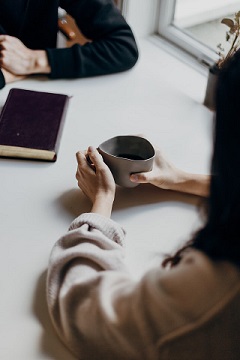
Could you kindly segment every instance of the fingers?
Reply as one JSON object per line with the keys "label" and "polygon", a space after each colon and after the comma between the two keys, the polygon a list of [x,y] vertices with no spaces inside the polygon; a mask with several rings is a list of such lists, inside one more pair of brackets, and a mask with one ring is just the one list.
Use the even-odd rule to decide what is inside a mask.
{"label": "fingers", "polygon": [[97,170],[101,169],[101,165],[103,162],[101,155],[98,152],[95,148],[91,147],[89,147],[88,150],[82,151],[77,152],[76,156],[78,164],[78,168],[77,173],[78,175],[79,169],[82,169],[87,172],[92,170],[93,171],[96,173]]}
{"label": "fingers", "polygon": [[80,175],[83,172],[80,170],[87,168],[88,166],[87,167],[86,156],[86,152],[84,151],[79,151],[76,153],[77,163],[78,163],[76,175],[77,180],[79,179]]}
{"label": "fingers", "polygon": [[3,48],[2,43],[6,40],[6,36],[4,35],[0,35],[0,48],[2,49]]}
{"label": "fingers", "polygon": [[[5,79],[6,84],[9,83],[13,82],[18,81],[25,78],[26,76],[17,75],[13,74],[10,72],[9,72],[3,68],[1,68],[1,70]],[[1,64],[1,57],[0,59],[0,66]]]}
{"label": "fingers", "polygon": [[7,35],[0,35],[0,44],[1,50],[8,50],[14,47],[16,41],[14,37]]}
{"label": "fingers", "polygon": [[85,152],[81,151],[78,151],[76,154],[76,155],[78,166],[79,167],[81,168],[86,165],[86,157]]}
{"label": "fingers", "polygon": [[16,37],[4,34],[1,34],[0,36],[0,40],[1,44],[3,42],[9,42],[7,43],[16,42],[16,41],[19,42],[21,41]]}
{"label": "fingers", "polygon": [[77,152],[76,157],[77,157],[77,161],[79,165],[79,166],[83,166],[87,163],[86,162],[92,167],[93,166],[96,168],[101,168],[104,163],[102,157],[99,153],[97,149],[91,146],[89,146],[88,150],[84,152],[82,151]]}
{"label": "fingers", "polygon": [[104,166],[106,166],[103,161],[103,159],[101,155],[100,154],[97,149],[91,146],[88,149],[88,155],[90,159],[96,168],[96,169],[100,169]]}

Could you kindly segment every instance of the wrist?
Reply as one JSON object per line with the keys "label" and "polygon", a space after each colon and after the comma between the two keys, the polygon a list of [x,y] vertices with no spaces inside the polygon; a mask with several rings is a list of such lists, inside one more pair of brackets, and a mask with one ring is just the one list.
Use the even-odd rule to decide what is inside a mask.
{"label": "wrist", "polygon": [[101,194],[97,195],[93,203],[92,207],[91,212],[100,214],[101,215],[108,217],[111,217],[112,210],[114,199],[114,194],[110,193],[103,193],[105,194]]}
{"label": "wrist", "polygon": [[190,174],[182,170],[175,168],[175,175],[170,184],[169,185],[169,190],[184,192],[187,188],[187,184],[190,179]]}
{"label": "wrist", "polygon": [[42,50],[33,50],[33,66],[32,73],[47,74],[49,74],[51,71],[46,51]]}

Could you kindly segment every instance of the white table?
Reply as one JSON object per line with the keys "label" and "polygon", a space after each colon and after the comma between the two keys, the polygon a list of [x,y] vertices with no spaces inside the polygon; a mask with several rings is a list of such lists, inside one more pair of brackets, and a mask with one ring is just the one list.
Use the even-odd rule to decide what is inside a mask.
{"label": "white table", "polygon": [[[0,258],[1,284],[0,307],[0,359],[9,360],[40,360],[44,359],[71,360],[72,356],[58,340],[49,322],[45,301],[45,274],[51,249],[56,240],[64,233],[75,216],[89,210],[89,203],[77,188],[75,177],[76,165],[75,154],[78,149],[84,149],[89,145],[97,146],[103,141],[113,136],[123,134],[145,134],[153,142],[159,145],[175,164],[189,171],[204,173],[208,172],[212,143],[212,113],[202,105],[206,82],[206,78],[162,51],[148,41],[141,41],[140,46],[140,60],[133,70],[120,74],[86,79],[50,81],[44,78],[33,78],[9,85],[0,91],[0,107],[2,106],[11,87],[62,93],[72,95],[61,142],[58,160],[54,163],[7,159],[0,159],[0,214],[1,218],[0,233],[1,249]],[[127,230],[127,260],[134,277],[139,277],[148,267],[160,262],[161,254],[172,250],[190,237],[192,233],[200,224],[197,207],[199,201],[197,197],[163,191],[147,186],[140,186],[134,189],[118,189],[113,215],[113,219],[121,223]]]}

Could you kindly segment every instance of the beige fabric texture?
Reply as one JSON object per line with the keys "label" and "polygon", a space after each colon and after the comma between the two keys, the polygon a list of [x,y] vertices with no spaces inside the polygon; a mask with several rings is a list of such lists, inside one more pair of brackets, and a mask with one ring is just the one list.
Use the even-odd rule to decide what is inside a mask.
{"label": "beige fabric texture", "polygon": [[124,242],[125,232],[118,224],[111,220],[96,214],[86,213],[75,219],[67,233],[55,244],[50,257],[47,282],[47,298],[50,315],[58,335],[77,359],[97,360],[126,360],[156,359],[173,360],[240,360],[240,354],[240,272],[228,262],[214,262],[197,250],[189,250],[178,266],[168,270],[158,267],[147,272],[140,281],[133,281],[124,263]]}

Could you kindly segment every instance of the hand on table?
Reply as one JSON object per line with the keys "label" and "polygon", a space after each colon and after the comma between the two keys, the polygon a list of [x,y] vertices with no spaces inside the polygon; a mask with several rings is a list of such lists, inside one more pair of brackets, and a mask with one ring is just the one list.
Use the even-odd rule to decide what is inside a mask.
{"label": "hand on table", "polygon": [[[102,157],[96,149],[90,146],[87,151],[80,151],[76,154],[78,165],[76,174],[76,178],[78,182],[78,185],[89,199],[90,199],[93,205],[92,212],[94,212],[110,217],[113,203],[115,195],[116,186],[111,172],[108,167],[103,161]],[[90,160],[89,162],[88,157]]]}
{"label": "hand on table", "polygon": [[143,173],[133,174],[130,177],[131,181],[138,183],[149,183],[159,188],[164,189],[178,191],[196,195],[200,196],[207,197],[209,193],[209,188],[211,176],[210,175],[196,174],[186,172],[178,168],[169,162],[159,149],[155,149],[156,153],[155,157],[152,171]]}
{"label": "hand on table", "polygon": [[45,50],[32,50],[26,47],[18,38],[7,35],[0,35],[0,68],[4,69],[10,73],[14,75],[27,75],[39,73],[50,73],[50,67],[48,61],[47,55]]}
{"label": "hand on table", "polygon": [[134,182],[141,183],[149,183],[160,188],[165,189],[172,189],[172,184],[176,182],[178,178],[179,174],[179,170],[165,158],[159,149],[155,149],[155,153],[156,153],[155,157],[152,171],[135,174],[131,175],[130,179]]}

